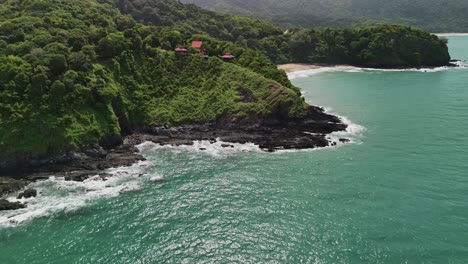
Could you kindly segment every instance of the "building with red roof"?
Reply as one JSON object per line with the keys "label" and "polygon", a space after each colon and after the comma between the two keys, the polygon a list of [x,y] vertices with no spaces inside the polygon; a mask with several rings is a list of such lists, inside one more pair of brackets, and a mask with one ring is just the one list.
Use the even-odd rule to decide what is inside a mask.
{"label": "building with red roof", "polygon": [[219,56],[224,60],[231,60],[236,58],[237,57],[229,53],[224,54],[223,56]]}
{"label": "building with red roof", "polygon": [[203,42],[198,40],[194,40],[193,42],[192,40],[192,47],[196,49],[201,50],[202,48]]}
{"label": "building with red roof", "polygon": [[188,50],[186,48],[182,47],[179,47],[175,49],[176,53],[180,55],[186,55]]}

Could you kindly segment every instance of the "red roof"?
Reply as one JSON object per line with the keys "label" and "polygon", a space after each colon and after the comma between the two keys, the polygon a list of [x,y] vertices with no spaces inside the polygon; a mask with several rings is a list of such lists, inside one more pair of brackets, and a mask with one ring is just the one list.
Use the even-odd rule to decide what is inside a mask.
{"label": "red roof", "polygon": [[196,41],[192,41],[192,47],[197,49],[201,49],[203,43],[202,41],[194,40]]}
{"label": "red roof", "polygon": [[229,53],[227,53],[222,56],[221,57],[221,58],[226,59],[233,59],[237,57]]}

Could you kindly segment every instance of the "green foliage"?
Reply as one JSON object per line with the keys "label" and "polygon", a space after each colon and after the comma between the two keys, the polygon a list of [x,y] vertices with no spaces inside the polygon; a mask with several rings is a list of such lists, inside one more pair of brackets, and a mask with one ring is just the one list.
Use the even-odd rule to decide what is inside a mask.
{"label": "green foliage", "polygon": [[190,33],[194,34],[199,33],[204,33],[221,40],[236,41],[241,35],[246,38],[250,38],[261,39],[268,36],[281,34],[282,30],[278,27],[272,24],[260,20],[241,17],[231,16],[204,10],[193,5],[184,5],[178,1],[170,0],[117,0],[117,6],[122,13],[130,15],[136,20],[142,23],[154,25],[160,27],[174,27],[184,34]]}
{"label": "green foliage", "polygon": [[[129,107],[135,107],[130,112],[130,123],[139,124],[147,122],[151,125],[159,125],[163,124],[174,125],[184,123],[212,122],[223,116],[230,116],[241,120],[239,113],[243,112],[254,113],[260,117],[272,115],[279,103],[274,101],[271,97],[271,92],[268,87],[277,87],[279,96],[275,100],[286,100],[299,105],[306,106],[297,94],[275,82],[235,65],[224,63],[215,57],[205,61],[197,55],[181,58],[174,65],[174,54],[157,52],[155,57],[147,57],[140,59],[138,64],[129,67],[125,66],[118,78],[130,100],[140,102]],[[123,55],[118,59],[121,66],[129,64],[133,59]],[[162,76],[157,82],[145,76]],[[248,94],[250,98],[243,98],[244,93]],[[138,79],[136,72],[141,74]]]}
{"label": "green foliage", "polygon": [[303,62],[335,63],[348,64],[369,67],[406,67],[435,66],[448,65],[450,58],[447,46],[447,41],[420,30],[412,28],[394,25],[383,25],[383,26],[359,28],[355,29],[337,30],[330,29],[318,30],[295,29],[288,33],[290,41],[290,53],[292,61]]}
{"label": "green foliage", "polygon": [[[72,0],[68,1],[0,0],[0,150],[0,158],[55,155],[70,150],[77,150],[99,142],[105,138],[120,134],[123,128],[145,126],[175,125],[185,123],[215,122],[228,117],[234,122],[242,122],[247,115],[256,115],[259,119],[275,116],[280,107],[285,117],[295,117],[304,112],[306,105],[281,71],[262,52],[247,46],[247,39],[262,38],[282,33],[277,27],[264,22],[203,11],[193,5],[185,6],[171,0],[142,2],[147,7],[133,8],[137,1],[120,1]],[[197,53],[184,57],[176,56],[172,50],[176,45],[186,45],[198,37],[205,39],[210,51],[211,59],[205,60]],[[227,64],[216,57],[224,52],[234,52],[240,57],[237,62]],[[191,17],[199,12],[204,16],[193,22]],[[132,12],[123,12],[125,4]],[[157,17],[147,15],[157,11]],[[247,33],[245,39],[238,34]],[[249,95],[244,99],[244,91]],[[117,7],[123,5],[121,12]]]}
{"label": "green foliage", "polygon": [[[445,40],[415,29],[396,26],[371,27],[353,30],[315,30],[295,29],[286,34],[277,26],[257,20],[215,13],[172,0],[72,0],[66,1],[0,0],[0,150],[0,158],[54,155],[66,151],[80,149],[121,134],[122,130],[134,127],[213,122],[242,125],[271,118],[286,119],[301,117],[308,107],[297,88],[292,86],[284,72],[277,69],[275,63],[294,62],[313,62],[346,63],[369,66],[410,66],[447,64],[449,58]],[[176,55],[172,50],[179,45],[189,46],[192,40],[202,40],[210,58],[206,60],[192,48],[187,56]],[[237,59],[231,62],[223,62],[217,57],[227,52],[237,55]]]}
{"label": "green foliage", "polygon": [[468,8],[468,0],[447,0],[443,1],[433,0],[332,0],[281,0],[263,0],[259,1],[245,0],[181,0],[185,3],[194,3],[204,8],[238,15],[242,15],[269,20],[288,28],[298,26],[320,28],[332,27],[337,28],[350,28],[377,25],[384,23],[396,23],[419,28],[432,32],[468,32],[468,26],[466,13]]}
{"label": "green foliage", "polygon": [[146,37],[153,45],[160,45],[161,48],[171,50],[179,46],[188,46],[191,40],[204,40],[204,46],[211,55],[221,55],[225,52],[232,53],[239,57],[238,64],[274,80],[289,88],[294,89],[284,72],[278,70],[272,62],[279,63],[288,61],[287,55],[284,53],[287,42],[282,31],[278,26],[259,20],[216,13],[204,10],[193,5],[184,5],[177,1],[171,0],[119,0],[116,5],[122,13],[132,16],[136,20],[142,23],[155,25],[158,32]]}

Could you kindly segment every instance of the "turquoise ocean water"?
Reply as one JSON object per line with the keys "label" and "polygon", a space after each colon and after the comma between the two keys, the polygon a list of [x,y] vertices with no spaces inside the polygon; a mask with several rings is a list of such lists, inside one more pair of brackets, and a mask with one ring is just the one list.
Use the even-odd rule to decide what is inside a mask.
{"label": "turquoise ocean water", "polygon": [[[148,161],[131,167],[112,170],[116,177],[106,182],[93,178],[83,183],[68,183],[55,178],[34,185],[42,194],[29,202],[29,209],[0,214],[0,263],[468,263],[468,107],[468,69],[450,69],[399,71],[375,71],[342,66],[294,74],[294,84],[302,88],[305,97],[310,103],[325,106],[332,112],[345,117],[352,122],[349,135],[355,143],[321,150],[277,153],[261,153],[252,145],[238,145],[232,150],[201,142],[196,147],[162,148],[148,143],[140,146]],[[468,59],[468,36],[449,37],[452,58]],[[206,147],[208,151],[198,151],[200,146]]]}

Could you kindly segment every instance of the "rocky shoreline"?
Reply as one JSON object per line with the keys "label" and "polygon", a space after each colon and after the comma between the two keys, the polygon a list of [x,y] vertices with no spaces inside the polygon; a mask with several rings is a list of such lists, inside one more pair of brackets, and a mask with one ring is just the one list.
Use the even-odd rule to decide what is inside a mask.
{"label": "rocky shoreline", "polygon": [[[251,125],[231,124],[227,125],[218,123],[198,125],[188,125],[177,127],[145,127],[135,128],[121,140],[121,144],[108,149],[96,145],[85,151],[78,153],[69,153],[58,158],[40,161],[32,160],[28,162],[19,163],[16,167],[5,170],[0,174],[0,198],[8,193],[21,191],[31,182],[48,179],[51,175],[63,178],[68,181],[82,181],[97,175],[105,179],[111,176],[105,172],[106,169],[118,167],[129,166],[144,159],[135,146],[148,141],[163,145],[193,145],[194,141],[205,140],[212,142],[220,141],[235,143],[253,143],[259,146],[262,150],[270,152],[285,149],[309,149],[329,146],[337,143],[330,142],[326,139],[327,135],[334,132],[346,130],[347,126],[338,117],[326,114],[322,108],[311,106],[305,118],[298,120],[278,121],[277,119],[267,120]],[[9,210],[23,208],[24,204],[16,203],[11,203],[5,200],[0,200],[0,210]],[[222,146],[228,148],[233,146],[227,143]],[[26,193],[35,193],[34,190],[26,190]],[[347,142],[347,139],[339,139],[343,142]]]}
{"label": "rocky shoreline", "polygon": [[137,129],[136,132],[126,137],[125,144],[133,145],[137,145],[147,141],[153,142],[162,145],[193,145],[193,141],[204,140],[213,142],[218,141],[244,144],[245,143],[253,143],[259,146],[259,148],[265,151],[272,152],[285,149],[310,149],[329,146],[331,143],[326,139],[326,135],[334,132],[346,130],[347,126],[337,117],[325,113],[323,109],[318,107],[312,107],[304,119],[285,122],[274,121],[260,125],[242,126],[218,126],[214,124],[200,125],[195,125],[171,128],[163,127],[150,128],[150,127]]}

